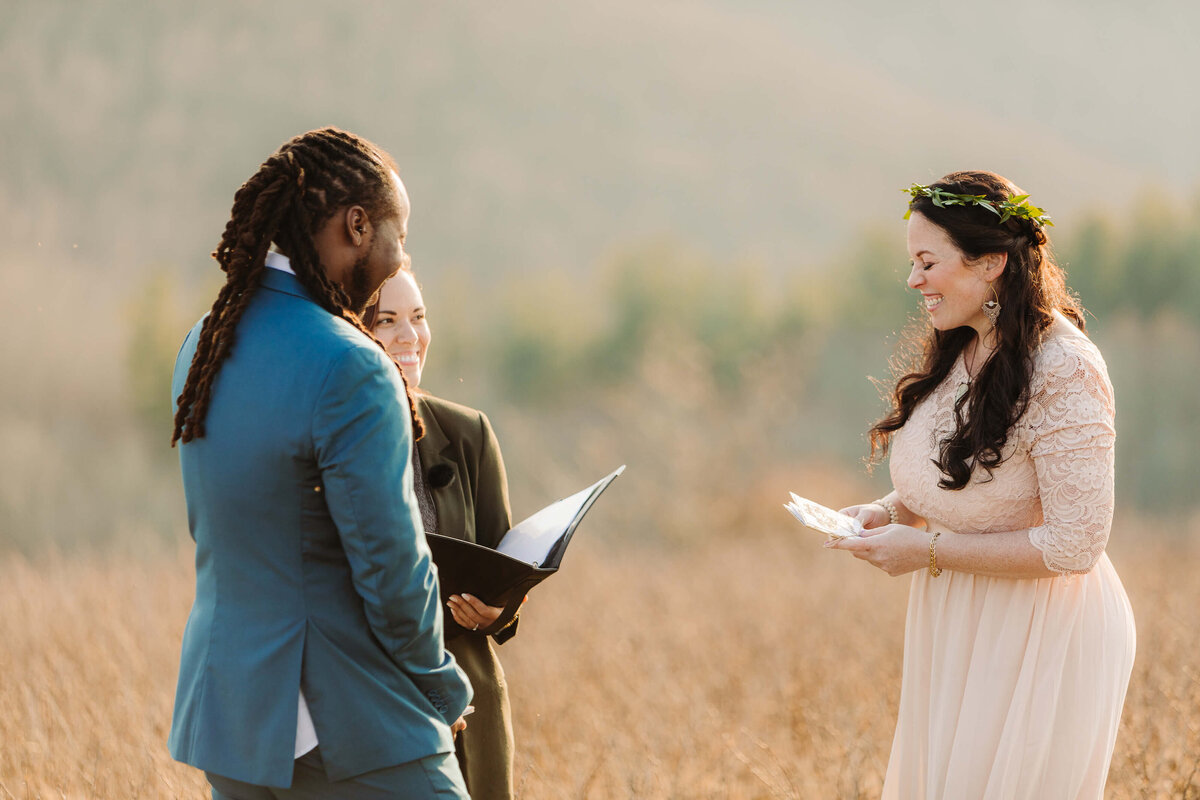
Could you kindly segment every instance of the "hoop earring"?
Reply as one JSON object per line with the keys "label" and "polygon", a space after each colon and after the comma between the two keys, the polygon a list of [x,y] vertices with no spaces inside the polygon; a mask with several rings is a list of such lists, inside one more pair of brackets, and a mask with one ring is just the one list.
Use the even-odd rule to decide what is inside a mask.
{"label": "hoop earring", "polygon": [[993,294],[993,299],[987,301],[982,304],[982,310],[994,329],[998,321],[1001,309],[994,283],[989,284]]}

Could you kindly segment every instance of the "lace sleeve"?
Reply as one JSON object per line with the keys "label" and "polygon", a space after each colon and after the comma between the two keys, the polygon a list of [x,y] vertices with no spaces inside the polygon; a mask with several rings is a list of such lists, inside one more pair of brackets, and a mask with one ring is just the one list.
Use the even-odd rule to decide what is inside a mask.
{"label": "lace sleeve", "polygon": [[1029,540],[1041,552],[1047,568],[1060,573],[1084,573],[1090,570],[1103,552],[1109,536],[1114,508],[1114,397],[1102,357],[1088,340],[1071,336],[1069,342],[1050,342],[1040,355],[1032,395],[1026,415],[1043,513],[1043,524],[1028,530]]}

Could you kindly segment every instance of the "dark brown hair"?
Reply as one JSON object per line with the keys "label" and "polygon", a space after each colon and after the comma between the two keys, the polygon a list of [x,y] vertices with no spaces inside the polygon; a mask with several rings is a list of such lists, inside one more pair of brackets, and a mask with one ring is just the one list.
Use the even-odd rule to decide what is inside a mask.
{"label": "dark brown hair", "polygon": [[[995,284],[1001,309],[995,329],[996,349],[980,370],[967,392],[955,402],[955,430],[941,445],[935,462],[943,475],[938,485],[946,490],[966,487],[976,466],[990,474],[1003,461],[1002,451],[1010,431],[1028,405],[1032,358],[1057,309],[1084,331],[1083,309],[1066,287],[1064,273],[1054,261],[1044,226],[1016,216],[1001,223],[997,215],[978,205],[936,206],[928,197],[918,196],[908,205],[944,231],[969,263],[994,252],[1007,254],[1007,265]],[[945,379],[962,350],[976,334],[969,326],[938,332],[927,320],[908,329],[892,369],[900,376],[890,394],[891,410],[869,430],[872,462],[877,462],[887,453],[892,436],[908,421],[916,405]],[[990,171],[964,171],[949,174],[930,186],[953,194],[981,195],[998,202],[1026,194],[1008,180]]]}
{"label": "dark brown hair", "polygon": [[[362,311],[361,318],[364,325],[370,330],[374,327],[379,311],[381,293],[376,295],[375,299]],[[421,285],[417,282],[411,259],[406,258],[399,271],[389,279],[389,281],[399,277],[400,272],[407,273],[413,280],[419,290]]]}
{"label": "dark brown hair", "polygon": [[[236,326],[263,276],[266,254],[272,242],[287,256],[300,282],[319,305],[332,314],[346,320],[379,344],[351,307],[349,295],[327,276],[312,237],[338,210],[359,204],[376,224],[399,214],[392,173],[397,171],[394,161],[380,148],[359,136],[331,127],[307,132],[283,144],[236,192],[229,222],[213,256],[228,277],[203,325],[184,387],[178,398],[171,444],[202,438],[214,380],[236,342]],[[419,439],[422,429],[414,416],[414,436]]]}
{"label": "dark brown hair", "polygon": [[[374,301],[365,308],[361,316],[363,324],[368,330],[373,330],[379,311],[381,297],[377,296]],[[411,268],[406,265],[402,270],[412,274]]]}

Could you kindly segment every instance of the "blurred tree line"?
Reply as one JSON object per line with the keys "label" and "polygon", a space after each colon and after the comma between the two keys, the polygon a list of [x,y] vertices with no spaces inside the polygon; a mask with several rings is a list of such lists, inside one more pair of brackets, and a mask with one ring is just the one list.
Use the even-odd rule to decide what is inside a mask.
{"label": "blurred tree line", "polygon": [[[672,340],[692,342],[717,391],[728,400],[759,390],[765,366],[797,376],[782,389],[793,393],[794,419],[763,420],[763,442],[746,442],[747,448],[807,448],[790,453],[792,459],[836,459],[852,465],[867,454],[863,431],[886,407],[864,376],[889,380],[888,362],[909,322],[921,318],[916,295],[903,285],[909,269],[901,224],[866,230],[841,259],[819,270],[772,279],[760,265],[715,263],[680,246],[660,242],[634,248],[611,259],[589,281],[558,290],[554,298],[529,288],[536,280],[509,285],[507,301],[487,316],[488,335],[482,338],[446,319],[436,336],[457,340],[455,372],[490,371],[496,398],[533,407],[585,402],[600,387],[633,381],[647,349],[670,330]],[[1106,357],[1118,399],[1118,489],[1120,500],[1142,511],[1175,514],[1196,508],[1195,476],[1200,470],[1200,298],[1200,196],[1184,207],[1150,192],[1124,216],[1095,213],[1053,239],[1055,255],[1088,313],[1088,331]],[[793,436],[787,427],[811,427],[816,419],[819,432]],[[486,345],[466,347],[462,333]],[[430,301],[433,320],[446,314]]]}
{"label": "blurred tree line", "polygon": [[[674,497],[744,492],[798,465],[819,465],[883,484],[886,467],[865,478],[866,430],[885,405],[869,376],[888,381],[888,363],[907,324],[921,316],[916,295],[903,285],[908,270],[902,223],[864,231],[842,257],[819,269],[781,276],[757,263],[719,263],[674,241],[649,241],[611,256],[582,278],[563,273],[509,276],[496,287],[481,288],[460,277],[421,272],[434,335],[423,388],[486,409],[501,433],[513,483],[537,485],[547,493],[572,488],[573,476],[556,484],[546,473],[558,471],[585,477],[611,468],[610,461],[642,459]],[[1089,331],[1107,359],[1118,398],[1118,495],[1122,508],[1179,518],[1197,509],[1194,475],[1200,473],[1200,386],[1200,241],[1200,201],[1183,208],[1149,195],[1125,216],[1094,214],[1054,241],[1056,255],[1089,313]],[[203,306],[180,312],[170,285],[160,276],[148,281],[130,310],[129,393],[143,424],[165,442],[170,423],[169,374],[179,340]],[[213,291],[189,292],[209,303]]]}

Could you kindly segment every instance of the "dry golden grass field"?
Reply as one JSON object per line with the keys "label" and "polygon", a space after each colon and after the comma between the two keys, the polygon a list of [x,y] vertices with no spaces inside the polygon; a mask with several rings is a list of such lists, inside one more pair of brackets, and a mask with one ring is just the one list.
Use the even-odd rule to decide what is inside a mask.
{"label": "dry golden grass field", "polygon": [[[817,537],[796,526],[736,541],[615,550],[581,537],[558,576],[539,587],[525,609],[521,634],[501,649],[511,686],[518,742],[517,779],[522,798],[869,798],[878,796],[897,704],[907,579],[890,579],[841,553],[822,551]],[[170,761],[165,748],[181,634],[192,593],[190,547],[177,553],[0,559],[0,798],[207,798],[201,773]],[[1200,537],[1195,530],[1169,540],[1120,524],[1112,556],[1132,598],[1139,630],[1137,660],[1110,777],[1108,798],[1200,798]]]}

